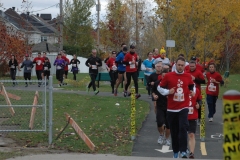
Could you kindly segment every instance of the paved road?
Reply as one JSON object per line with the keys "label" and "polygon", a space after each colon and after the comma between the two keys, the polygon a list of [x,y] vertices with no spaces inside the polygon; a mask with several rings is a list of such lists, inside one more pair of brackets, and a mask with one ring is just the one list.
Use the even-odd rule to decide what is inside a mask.
{"label": "paved road", "polygon": [[[171,158],[173,154],[171,151],[166,153],[162,153],[155,149],[161,150],[162,146],[157,144],[157,140],[159,135],[157,130],[157,126],[152,102],[146,95],[142,95],[141,99],[149,102],[151,110],[144,123],[135,140],[133,149],[132,154],[132,158],[129,159],[139,159],[139,157],[145,157],[145,159],[152,159],[148,157],[160,157]],[[218,99],[217,104],[217,111],[214,118],[214,121],[210,123],[206,118],[206,130],[205,146],[207,155],[202,155],[201,149],[204,150],[204,144],[202,148],[200,146],[201,142],[199,136],[199,126],[196,134],[196,141],[195,158],[204,159],[223,159],[223,154],[222,147],[223,137],[219,134],[222,134],[222,101]],[[71,91],[63,90],[55,86],[53,92],[74,93],[83,94],[87,93],[83,91]],[[36,86],[26,87],[17,87],[14,89],[35,90],[40,90],[44,89]],[[104,96],[109,96],[109,93],[104,92],[100,92],[99,95]],[[207,118],[207,107],[206,109],[206,116]],[[124,157],[121,159],[128,159],[128,158]],[[69,159],[67,155],[65,159]],[[47,159],[51,159],[49,156]],[[171,150],[171,147],[168,149]]]}

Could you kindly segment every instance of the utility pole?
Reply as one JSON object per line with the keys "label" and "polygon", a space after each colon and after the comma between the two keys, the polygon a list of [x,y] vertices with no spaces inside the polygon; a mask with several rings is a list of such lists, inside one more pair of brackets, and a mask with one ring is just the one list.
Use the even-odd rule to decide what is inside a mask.
{"label": "utility pole", "polygon": [[97,50],[99,54],[100,49],[99,51],[100,47],[100,43],[99,45],[100,42],[100,38],[99,27],[100,11],[101,9],[100,0],[98,0],[98,4],[96,5],[97,17]]}
{"label": "utility pole", "polygon": [[59,40],[59,51],[63,50],[63,0],[60,0],[60,19],[59,20],[60,24],[59,22],[60,27]]}
{"label": "utility pole", "polygon": [[136,1],[136,47],[140,48],[139,47],[139,39],[138,26],[138,4]]}

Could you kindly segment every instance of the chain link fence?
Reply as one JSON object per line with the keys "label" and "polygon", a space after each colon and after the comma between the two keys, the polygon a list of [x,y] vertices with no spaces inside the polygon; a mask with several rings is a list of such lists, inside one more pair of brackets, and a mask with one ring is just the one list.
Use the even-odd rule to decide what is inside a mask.
{"label": "chain link fence", "polygon": [[18,80],[14,81],[10,80],[0,80],[0,86],[1,90],[0,91],[0,132],[6,132],[29,131],[46,131],[46,100],[48,87],[45,82],[46,81],[41,82],[34,80],[27,81],[23,80]]}

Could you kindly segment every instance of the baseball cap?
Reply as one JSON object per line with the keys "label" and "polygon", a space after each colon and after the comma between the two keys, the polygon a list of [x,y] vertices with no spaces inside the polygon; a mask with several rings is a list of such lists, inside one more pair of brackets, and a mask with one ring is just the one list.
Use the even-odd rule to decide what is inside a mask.
{"label": "baseball cap", "polygon": [[29,54],[25,54],[25,57],[29,57]]}
{"label": "baseball cap", "polygon": [[192,56],[191,59],[192,60],[196,61],[198,59],[194,56]]}
{"label": "baseball cap", "polygon": [[130,45],[130,49],[135,49],[135,46],[134,45]]}

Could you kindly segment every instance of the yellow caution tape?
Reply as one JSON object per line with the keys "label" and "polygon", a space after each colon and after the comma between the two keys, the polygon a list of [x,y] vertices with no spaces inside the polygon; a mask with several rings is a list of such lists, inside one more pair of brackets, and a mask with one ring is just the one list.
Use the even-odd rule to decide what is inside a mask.
{"label": "yellow caution tape", "polygon": [[136,131],[136,127],[135,116],[136,112],[135,103],[136,98],[135,97],[135,89],[133,86],[131,89],[131,139],[133,140],[135,139]]}
{"label": "yellow caution tape", "polygon": [[200,122],[201,120],[200,131],[200,137],[201,141],[205,141],[205,115],[206,99],[206,86],[202,86],[201,89],[202,100],[201,113],[201,118]]}

